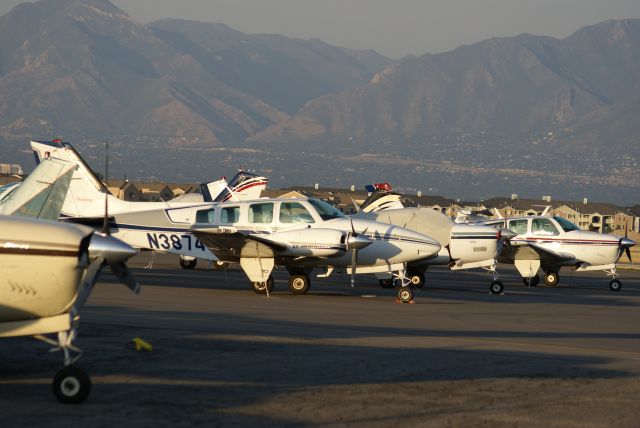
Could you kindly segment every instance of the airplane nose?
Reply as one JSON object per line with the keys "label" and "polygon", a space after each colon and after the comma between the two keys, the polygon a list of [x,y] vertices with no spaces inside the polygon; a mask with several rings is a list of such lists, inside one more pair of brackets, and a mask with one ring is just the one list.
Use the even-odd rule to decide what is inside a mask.
{"label": "airplane nose", "polygon": [[95,259],[102,256],[106,262],[110,265],[126,261],[133,256],[137,254],[137,250],[118,239],[98,232],[94,232],[90,241],[88,251],[90,259]]}

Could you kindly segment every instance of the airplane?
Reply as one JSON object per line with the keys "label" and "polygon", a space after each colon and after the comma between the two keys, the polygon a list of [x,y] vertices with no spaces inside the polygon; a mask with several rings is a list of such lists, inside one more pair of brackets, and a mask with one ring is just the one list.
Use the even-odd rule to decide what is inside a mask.
{"label": "airplane", "polygon": [[570,221],[558,216],[527,216],[504,218],[481,222],[480,224],[507,228],[517,235],[510,240],[510,244],[504,246],[498,259],[500,263],[514,264],[527,286],[536,286],[539,282],[538,270],[542,268],[544,283],[550,286],[556,285],[560,279],[559,272],[562,266],[573,267],[577,272],[602,270],[612,278],[608,287],[613,291],[620,291],[623,283],[617,278],[616,265],[624,252],[631,262],[630,248],[637,243],[628,238],[582,230]]}
{"label": "airplane", "polygon": [[105,196],[108,200],[110,211],[109,227],[112,235],[134,247],[159,252],[173,253],[180,256],[180,266],[186,269],[194,269],[198,259],[209,260],[217,270],[225,268],[228,264],[220,261],[189,231],[197,210],[211,207],[222,201],[240,200],[257,198],[268,183],[268,179],[245,171],[239,171],[229,183],[224,179],[202,185],[203,192],[200,200],[156,202],[143,202],[123,201],[110,194],[105,185],[84,161],[71,144],[57,140],[52,141],[30,141],[37,162],[52,155],[78,164],[62,209],[62,220],[99,228],[102,223],[102,207]]}
{"label": "airplane", "polygon": [[[454,271],[479,268],[492,272],[492,279],[489,289],[492,294],[501,294],[504,290],[504,285],[496,270],[498,252],[505,242],[516,234],[505,229],[498,230],[490,226],[459,224],[454,222],[446,215],[438,211],[428,208],[404,207],[401,201],[401,194],[393,192],[389,183],[379,183],[366,188],[373,191],[361,205],[356,205],[357,213],[353,218],[365,218],[390,224],[398,225],[431,237],[439,241],[441,248],[436,257],[407,263],[407,275],[413,287],[422,288],[425,283],[425,273],[429,266],[447,266]],[[380,274],[379,279],[381,287],[388,288],[393,286],[392,280],[388,275]]]}
{"label": "airplane", "polygon": [[321,267],[327,270],[317,277],[329,277],[336,268],[345,270],[350,276],[353,287],[355,273],[371,273],[392,272],[402,281],[397,294],[399,302],[408,303],[413,301],[413,293],[405,276],[405,264],[433,257],[440,249],[440,244],[428,236],[393,225],[362,219],[347,218],[340,211],[323,201],[313,198],[292,198],[288,199],[261,199],[253,201],[225,202],[214,207],[198,211],[192,232],[202,242],[221,260],[239,263],[256,293],[269,295],[273,288],[274,281],[271,275],[274,266],[285,266],[290,275],[289,288],[293,294],[306,294],[310,288],[309,275],[314,268]]}
{"label": "airplane", "polygon": [[[54,351],[62,350],[64,357],[64,368],[55,375],[52,385],[54,395],[61,403],[80,403],[86,399],[91,389],[90,379],[86,372],[74,365],[81,356],[81,351],[74,345],[79,321],[78,312],[86,302],[103,268],[108,265],[116,276],[137,295],[140,286],[125,265],[126,260],[138,252],[118,239],[83,226],[56,222],[76,165],[53,157],[42,162],[9,197],[0,204],[0,319],[0,338],[31,336],[52,346]],[[54,340],[46,335],[58,335]]]}

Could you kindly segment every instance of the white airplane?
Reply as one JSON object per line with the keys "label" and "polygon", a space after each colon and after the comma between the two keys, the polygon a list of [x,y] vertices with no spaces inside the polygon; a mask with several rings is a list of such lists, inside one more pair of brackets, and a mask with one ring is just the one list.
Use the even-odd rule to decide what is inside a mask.
{"label": "white airplane", "polygon": [[[53,350],[61,350],[64,355],[64,368],[55,375],[52,386],[55,397],[63,403],[79,403],[89,395],[91,384],[88,374],[74,365],[82,353],[73,343],[77,335],[78,313],[88,298],[101,270],[108,264],[115,275],[133,291],[139,293],[139,285],[128,270],[124,262],[138,252],[117,239],[83,226],[56,222],[72,175],[76,164],[52,158],[42,162],[12,194],[0,204],[0,333],[0,338],[30,336],[53,346]],[[45,335],[58,335],[54,340]]]}
{"label": "white airplane", "polygon": [[189,230],[197,211],[204,208],[209,208],[222,201],[250,199],[257,198],[267,185],[268,179],[240,170],[229,184],[224,179],[203,185],[203,195],[199,201],[136,202],[124,201],[114,197],[72,146],[59,140],[50,142],[38,141],[31,141],[31,146],[37,160],[45,159],[51,155],[76,163],[78,168],[73,177],[62,211],[62,221],[79,223],[98,228],[102,223],[102,213],[105,195],[108,199],[110,216],[109,227],[112,235],[137,248],[180,255],[180,265],[186,269],[194,269],[198,258],[210,261],[217,268],[224,268],[227,263],[220,262]]}
{"label": "white airplane", "polygon": [[612,277],[608,287],[614,291],[619,291],[623,285],[617,278],[616,265],[624,252],[631,261],[630,248],[637,244],[633,240],[615,235],[584,231],[570,221],[558,216],[551,217],[543,216],[528,216],[501,219],[482,222],[482,224],[507,228],[517,235],[510,240],[510,245],[505,245],[498,259],[501,263],[514,264],[526,285],[536,286],[539,281],[538,272],[540,267],[544,273],[544,282],[548,285],[556,285],[559,281],[559,272],[562,266],[573,267],[577,272],[602,270]]}
{"label": "white airplane", "polygon": [[[292,199],[263,199],[254,201],[228,202],[198,212],[192,231],[216,256],[225,261],[239,263],[248,277],[255,292],[269,294],[273,288],[272,268],[276,265],[286,267],[290,274],[289,287],[294,294],[306,294],[310,287],[309,275],[314,267],[326,268],[326,272],[318,277],[329,277],[336,268],[345,270],[350,274],[352,287],[355,273],[371,273],[394,272],[399,278],[405,279],[405,264],[433,257],[440,249],[440,244],[429,237],[419,233],[396,226],[369,220],[346,218],[340,211],[323,201],[312,198],[296,198]],[[412,302],[413,292],[404,279],[398,293],[398,299],[403,302]]]}
{"label": "white airplane", "polygon": [[[500,294],[505,290],[496,270],[498,253],[505,241],[516,235],[508,230],[496,230],[494,227],[454,223],[448,216],[429,208],[405,208],[402,204],[400,194],[393,192],[387,183],[374,185],[374,190],[361,206],[356,206],[359,211],[354,218],[366,218],[381,222],[402,226],[438,240],[441,248],[437,256],[424,260],[407,263],[407,274],[413,286],[423,288],[425,281],[425,273],[429,266],[449,266],[453,271],[480,268],[491,272],[493,278],[489,288],[492,294]],[[379,275],[380,285],[384,287],[394,286],[389,276]]]}

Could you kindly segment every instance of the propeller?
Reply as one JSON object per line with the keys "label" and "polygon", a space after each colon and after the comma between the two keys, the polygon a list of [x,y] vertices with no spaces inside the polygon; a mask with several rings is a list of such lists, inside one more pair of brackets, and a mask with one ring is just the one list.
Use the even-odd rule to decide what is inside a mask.
{"label": "propeller", "polygon": [[350,218],[351,231],[348,236],[346,241],[346,245],[347,251],[352,250],[351,265],[351,287],[354,287],[355,283],[355,278],[357,266],[357,254],[358,250],[362,249],[370,245],[373,241],[365,235],[368,229],[367,227],[361,234],[356,233],[353,222],[353,218]]}

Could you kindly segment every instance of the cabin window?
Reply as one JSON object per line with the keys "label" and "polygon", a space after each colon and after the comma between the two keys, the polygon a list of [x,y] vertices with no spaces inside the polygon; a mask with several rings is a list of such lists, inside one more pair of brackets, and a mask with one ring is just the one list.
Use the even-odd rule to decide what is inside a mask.
{"label": "cabin window", "polygon": [[280,207],[280,211],[279,218],[280,223],[315,223],[311,215],[305,207],[301,204],[297,202],[283,202]]}
{"label": "cabin window", "polygon": [[509,221],[509,224],[508,229],[519,235],[521,235],[526,234],[527,230],[527,226],[528,220],[524,219],[520,219],[516,220],[513,220]]}
{"label": "cabin window", "polygon": [[220,224],[234,224],[239,222],[240,214],[240,207],[225,207],[221,209],[221,213]]}
{"label": "cabin window", "polygon": [[550,236],[554,235],[558,235],[559,233],[555,225],[548,219],[533,219],[532,226],[532,233],[536,235],[546,235]]}
{"label": "cabin window", "polygon": [[196,223],[210,223],[208,224],[214,223],[214,221],[215,209],[211,209],[201,210],[197,211],[196,216]]}
{"label": "cabin window", "polygon": [[261,224],[271,223],[273,220],[273,203],[261,203],[257,204],[252,204],[249,208],[248,219],[250,223],[263,223]]}

